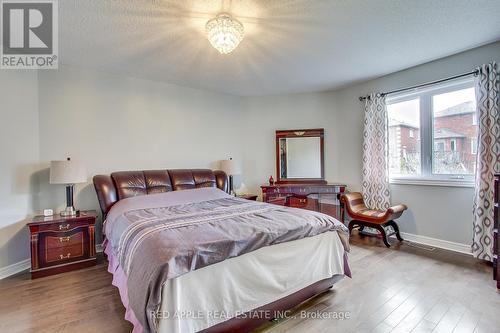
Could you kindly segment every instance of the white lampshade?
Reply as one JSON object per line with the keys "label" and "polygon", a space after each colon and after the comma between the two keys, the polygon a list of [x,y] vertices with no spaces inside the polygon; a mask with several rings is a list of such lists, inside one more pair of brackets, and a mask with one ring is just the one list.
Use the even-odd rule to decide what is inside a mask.
{"label": "white lampshade", "polygon": [[220,161],[220,169],[226,173],[228,175],[239,175],[241,172],[239,164],[234,160],[230,159],[232,160],[224,160]]}
{"label": "white lampshade", "polygon": [[81,162],[72,160],[66,160],[64,161],[51,161],[50,168],[50,184],[68,184],[83,183],[87,181],[87,175],[85,167]]}

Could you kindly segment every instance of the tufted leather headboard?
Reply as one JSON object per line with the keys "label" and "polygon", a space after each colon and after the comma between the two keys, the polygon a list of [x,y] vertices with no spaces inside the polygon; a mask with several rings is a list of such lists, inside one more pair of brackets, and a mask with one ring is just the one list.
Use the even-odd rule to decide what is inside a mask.
{"label": "tufted leather headboard", "polygon": [[119,172],[115,172],[110,175],[97,175],[93,177],[93,181],[101,209],[104,216],[108,213],[112,206],[118,201],[130,197],[180,190],[191,189],[205,187],[216,187],[228,193],[228,179],[226,174],[222,171],[218,170],[214,171],[207,169],[175,169],[173,170],[124,171]]}

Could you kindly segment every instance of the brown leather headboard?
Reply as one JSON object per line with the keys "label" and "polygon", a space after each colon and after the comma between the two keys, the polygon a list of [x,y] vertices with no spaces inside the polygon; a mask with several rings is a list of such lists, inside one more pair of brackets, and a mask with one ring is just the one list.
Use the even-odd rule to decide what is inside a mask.
{"label": "brown leather headboard", "polygon": [[219,170],[213,171],[209,169],[175,169],[173,170],[124,171],[119,172],[115,172],[110,175],[97,175],[93,177],[93,181],[103,215],[105,216],[116,202],[129,197],[180,190],[208,187],[216,187],[228,193],[228,177],[224,172]]}

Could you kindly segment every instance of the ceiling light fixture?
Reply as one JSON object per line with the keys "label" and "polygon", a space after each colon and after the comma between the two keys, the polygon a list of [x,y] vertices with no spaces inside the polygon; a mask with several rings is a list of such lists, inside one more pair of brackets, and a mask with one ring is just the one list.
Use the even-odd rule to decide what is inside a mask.
{"label": "ceiling light fixture", "polygon": [[244,29],[243,24],[226,13],[220,13],[214,18],[208,21],[206,25],[207,35],[208,39],[213,47],[218,50],[222,54],[227,54],[233,51],[237,47],[244,37]]}

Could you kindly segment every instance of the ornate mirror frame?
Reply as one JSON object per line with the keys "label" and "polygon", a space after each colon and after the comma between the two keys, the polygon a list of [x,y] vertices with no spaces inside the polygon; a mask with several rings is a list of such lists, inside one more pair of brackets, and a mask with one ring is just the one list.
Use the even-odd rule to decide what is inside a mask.
{"label": "ornate mirror frame", "polygon": [[[318,129],[308,129],[286,130],[276,130],[276,183],[281,184],[325,184],[327,183],[324,178],[324,131],[323,127]],[[280,139],[285,138],[299,138],[302,137],[320,137],[320,156],[321,178],[281,178],[280,165]]]}

